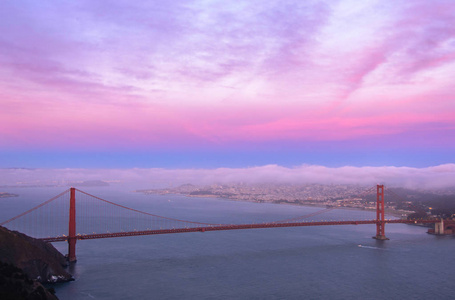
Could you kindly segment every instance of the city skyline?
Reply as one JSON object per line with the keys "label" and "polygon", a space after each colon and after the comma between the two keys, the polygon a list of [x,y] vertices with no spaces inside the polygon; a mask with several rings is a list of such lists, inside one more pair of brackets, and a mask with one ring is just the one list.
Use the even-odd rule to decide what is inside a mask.
{"label": "city skyline", "polygon": [[272,165],[294,168],[306,165],[316,165],[337,168],[348,166],[387,166],[425,168],[454,163],[455,139],[455,26],[455,3],[451,1],[252,1],[147,1],[140,3],[125,1],[102,2],[16,1],[3,3],[0,22],[0,168],[20,167],[41,168],[159,168],[186,169],[243,168]]}

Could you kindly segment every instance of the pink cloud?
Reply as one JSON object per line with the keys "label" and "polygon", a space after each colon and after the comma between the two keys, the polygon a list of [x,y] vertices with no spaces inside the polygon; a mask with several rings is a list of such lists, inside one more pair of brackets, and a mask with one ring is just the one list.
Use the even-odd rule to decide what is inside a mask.
{"label": "pink cloud", "polygon": [[[269,2],[260,7],[254,2],[201,4],[197,2],[162,4],[159,9],[152,3],[117,2],[107,7],[103,4],[87,1],[74,4],[54,3],[53,10],[33,4],[23,7],[13,3],[5,4],[5,17],[0,20],[0,146],[7,148],[25,148],[33,146],[59,148],[74,147],[117,148],[142,147],[223,146],[282,141],[301,143],[317,141],[367,141],[373,137],[386,138],[397,141],[423,133],[437,145],[454,145],[453,138],[447,132],[453,132],[455,113],[453,97],[455,90],[450,78],[455,57],[454,3],[450,1],[416,1],[411,4],[365,4],[349,8],[359,19],[352,25],[338,6],[331,2],[305,3],[301,1]],[[333,19],[340,14],[342,30]]]}

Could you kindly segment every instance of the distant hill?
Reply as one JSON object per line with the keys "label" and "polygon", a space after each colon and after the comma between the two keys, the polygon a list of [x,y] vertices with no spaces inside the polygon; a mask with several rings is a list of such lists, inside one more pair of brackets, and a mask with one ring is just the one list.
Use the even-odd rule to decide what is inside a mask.
{"label": "distant hill", "polygon": [[89,181],[75,182],[68,182],[67,185],[70,186],[89,187],[103,186],[107,186],[111,185],[107,182],[100,180],[87,180]]}

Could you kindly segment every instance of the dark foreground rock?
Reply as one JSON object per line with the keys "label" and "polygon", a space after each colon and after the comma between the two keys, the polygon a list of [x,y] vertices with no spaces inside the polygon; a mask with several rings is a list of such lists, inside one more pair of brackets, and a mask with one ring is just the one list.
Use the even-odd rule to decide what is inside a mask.
{"label": "dark foreground rock", "polygon": [[59,300],[54,294],[54,289],[47,289],[40,283],[31,279],[20,269],[10,264],[0,262],[0,299],[5,300]]}
{"label": "dark foreground rock", "polygon": [[49,243],[38,240],[16,231],[12,231],[0,226],[0,261],[20,268],[30,279],[34,279],[42,283],[48,283],[63,282],[73,280],[71,275],[64,269],[67,265],[65,257]]}

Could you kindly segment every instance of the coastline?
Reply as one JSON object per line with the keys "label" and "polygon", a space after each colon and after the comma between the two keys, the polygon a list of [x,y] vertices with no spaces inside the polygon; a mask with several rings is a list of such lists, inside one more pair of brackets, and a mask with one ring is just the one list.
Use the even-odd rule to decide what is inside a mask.
{"label": "coastline", "polygon": [[[162,195],[180,195],[191,198],[209,198],[226,200],[230,201],[249,202],[263,204],[261,203],[267,204],[290,205],[294,206],[317,207],[324,208],[328,208],[327,204],[308,203],[296,202],[282,201],[278,200],[272,201],[266,201],[253,199],[249,200],[231,198],[227,197],[223,197],[219,195],[209,194],[193,195],[185,193],[155,193],[140,191],[134,191],[139,192],[145,195],[149,194]],[[373,212],[377,209],[373,208],[354,207],[348,206],[337,206],[329,205],[335,209],[341,209],[361,211],[369,211]],[[397,210],[386,209],[385,212],[387,214],[398,218],[402,218],[410,213],[409,211]]]}
{"label": "coastline", "polygon": [[[294,203],[282,201],[271,201],[269,202],[257,200],[244,200],[228,198],[221,197],[214,195],[213,196],[209,195],[202,196],[194,195],[176,194],[179,195],[183,195],[187,197],[210,198],[227,200],[232,201],[246,202],[250,202],[262,204],[269,204],[286,205],[297,206],[314,207],[327,208],[327,204],[300,203]],[[357,207],[345,206],[332,206],[332,208],[337,209],[353,210],[360,211],[368,211],[375,212],[377,209]],[[392,216],[401,218],[403,215],[407,215],[405,211],[401,211],[386,209],[385,212],[388,215],[392,215]]]}

